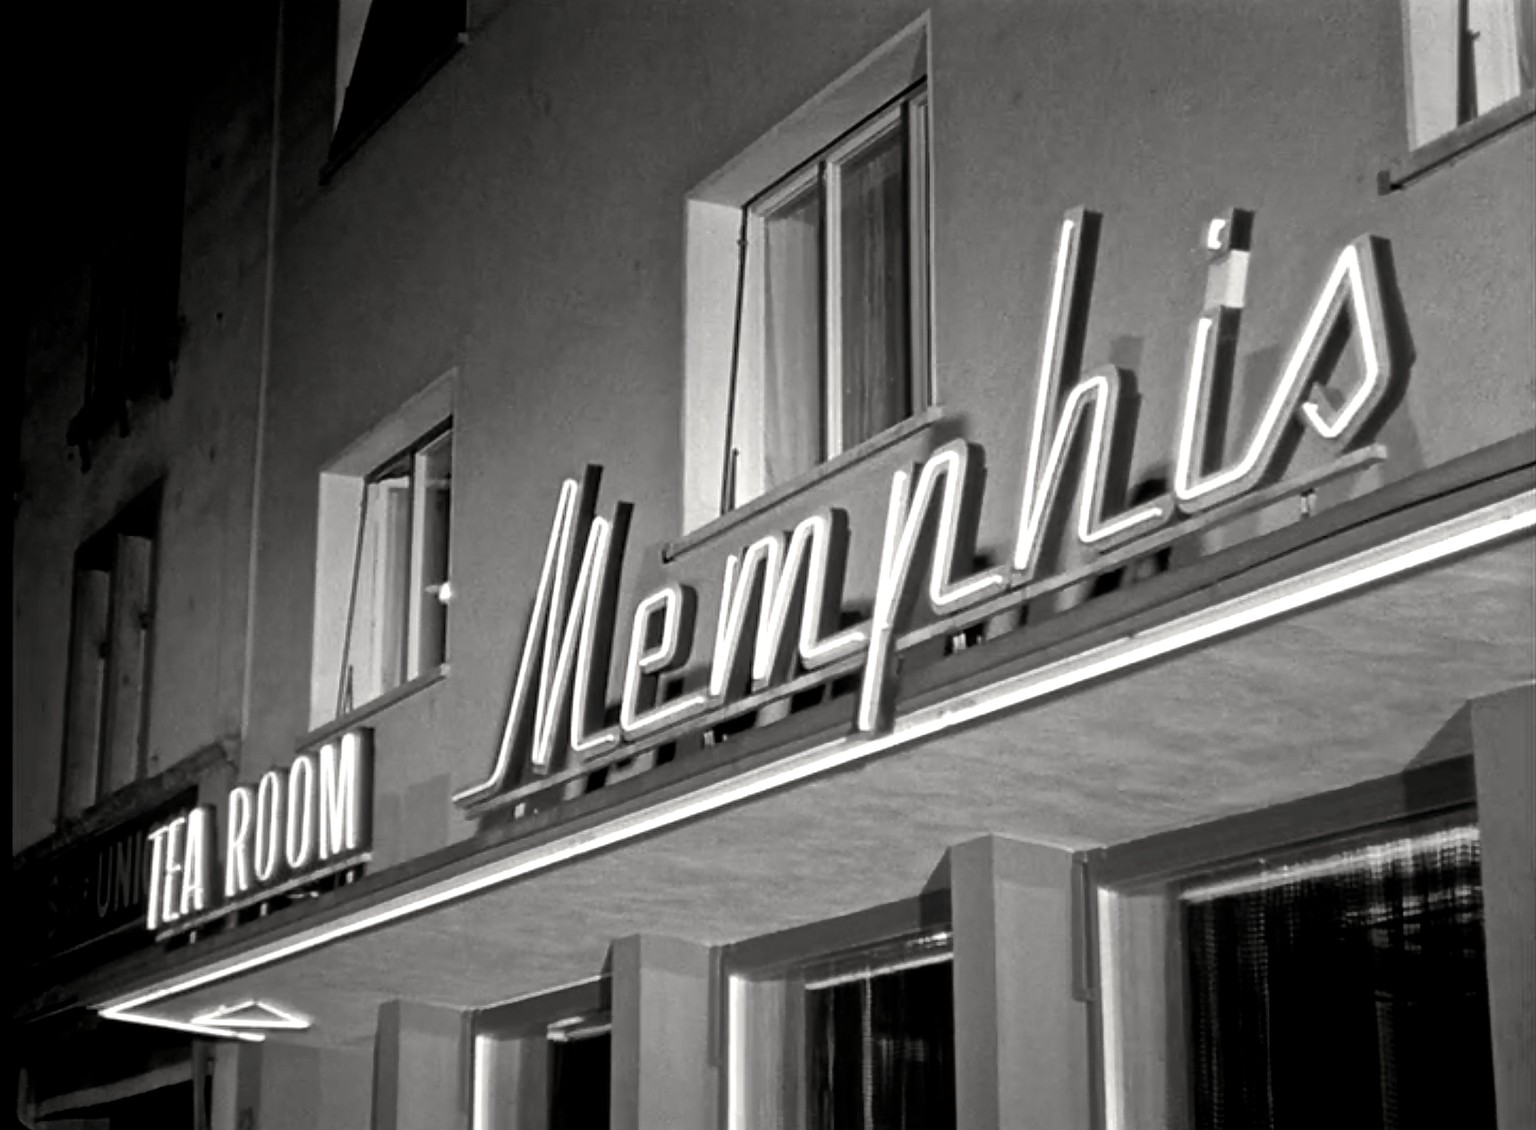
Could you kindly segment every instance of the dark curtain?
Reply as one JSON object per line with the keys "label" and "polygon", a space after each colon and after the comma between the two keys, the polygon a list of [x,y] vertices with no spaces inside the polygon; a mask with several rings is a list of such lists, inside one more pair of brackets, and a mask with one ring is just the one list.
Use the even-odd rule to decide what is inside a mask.
{"label": "dark curtain", "polygon": [[607,1126],[609,1121],[611,1036],[605,1033],[571,1040],[550,1042],[549,1130],[588,1130]]}
{"label": "dark curtain", "polygon": [[909,228],[905,130],[894,130],[841,166],[841,278],[843,448],[851,447],[912,414],[908,273]]}
{"label": "dark curtain", "polygon": [[952,966],[945,962],[853,980],[807,993],[807,1027],[810,1056],[808,1130],[944,1130],[955,1126]]}
{"label": "dark curtain", "polygon": [[1478,846],[1474,830],[1462,829],[1350,852],[1320,864],[1298,866],[1237,890],[1233,884],[1188,897],[1183,907],[1190,1011],[1193,1122],[1204,1130],[1438,1130],[1495,1126]]}

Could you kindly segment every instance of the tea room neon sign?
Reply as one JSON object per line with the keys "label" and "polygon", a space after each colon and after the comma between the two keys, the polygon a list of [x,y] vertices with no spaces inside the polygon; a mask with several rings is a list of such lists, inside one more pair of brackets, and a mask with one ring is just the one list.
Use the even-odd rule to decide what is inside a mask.
{"label": "tea room neon sign", "polygon": [[[961,439],[942,445],[916,466],[891,475],[872,613],[844,628],[841,596],[847,541],[841,513],[825,507],[802,518],[789,533],[764,536],[726,559],[704,684],[672,699],[658,696],[659,681],[683,672],[695,641],[693,592],[675,580],[642,597],[631,612],[616,724],[605,725],[609,698],[602,685],[629,507],[622,503],[612,518],[596,514],[597,471],[562,483],[503,732],[488,776],[453,799],[472,814],[522,798],[753,705],[843,673],[861,672],[854,729],[867,734],[889,728],[895,696],[893,661],[911,602],[920,597],[939,618],[959,619],[1058,585],[1037,576],[1046,557],[1048,529],[1062,506],[1076,506],[1064,535],[1107,562],[1167,542],[1185,525],[1243,504],[1278,472],[1286,436],[1301,428],[1342,452],[1359,438],[1399,375],[1382,287],[1386,241],[1363,235],[1337,252],[1252,428],[1219,466],[1215,391],[1231,381],[1246,290],[1250,215],[1238,211],[1209,225],[1207,299],[1193,327],[1167,494],[1112,513],[1115,428],[1127,392],[1125,372],[1108,364],[1079,375],[1099,225],[1097,214],[1075,208],[1058,228],[1011,554],[1005,562],[974,571],[975,503],[971,446]],[[1349,389],[1329,388],[1341,338],[1358,361]],[[1338,461],[1340,472],[1382,457],[1379,450]]]}
{"label": "tea room neon sign", "polygon": [[300,753],[285,771],[269,770],[255,784],[232,787],[226,799],[221,874],[215,865],[216,808],[203,804],[156,827],[150,834],[150,892],[145,925],[165,936],[193,929],[216,917],[366,861],[370,847],[371,783],[371,733],[358,728],[312,751]]}

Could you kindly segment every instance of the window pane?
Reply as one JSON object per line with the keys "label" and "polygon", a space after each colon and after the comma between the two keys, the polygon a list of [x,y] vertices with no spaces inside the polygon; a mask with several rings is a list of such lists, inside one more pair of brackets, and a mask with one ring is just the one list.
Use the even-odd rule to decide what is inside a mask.
{"label": "window pane", "polygon": [[1376,845],[1187,894],[1183,906],[1190,999],[1195,1125],[1206,1128],[1350,1126],[1402,1130],[1495,1126],[1477,830],[1462,828]]}
{"label": "window pane", "polygon": [[821,458],[823,320],[822,315],[822,193],[818,182],[766,215],[763,222],[762,355],[763,416],[762,489],[768,489],[813,468]]}
{"label": "window pane", "polygon": [[730,482],[728,507],[742,504],[812,468],[823,456],[823,342],[825,337],[823,301],[823,198],[818,171],[813,169],[777,186],[768,199],[753,208],[746,255],[740,349],[735,388],[727,474]]}
{"label": "window pane", "polygon": [[939,1130],[955,1126],[952,965],[947,961],[850,980],[805,994],[809,1063],[807,1130]]}
{"label": "window pane", "polygon": [[591,1130],[609,1125],[611,1036],[605,1033],[571,1040],[550,1040],[549,1045],[550,1054],[549,1109],[548,1130]]}
{"label": "window pane", "polygon": [[1472,61],[1472,111],[1473,115],[1485,113],[1518,96],[1521,91],[1531,87],[1530,0],[1467,0],[1467,19]]}
{"label": "window pane", "polygon": [[375,508],[378,524],[377,556],[374,563],[376,582],[376,601],[374,627],[380,681],[379,694],[392,689],[403,681],[406,640],[405,612],[408,603],[411,512],[411,485],[409,476],[398,476],[373,484]]}
{"label": "window pane", "polygon": [[146,680],[152,592],[153,543],[149,538],[123,534],[117,538],[111,602],[111,634],[102,772],[102,792],[109,795],[140,777],[143,747]]}
{"label": "window pane", "polygon": [[349,39],[355,36],[355,44],[344,41],[338,44],[338,65],[348,62],[347,52],[351,50],[351,65],[331,141],[329,160],[333,163],[344,158],[414,93],[424,79],[457,48],[459,34],[465,30],[465,4],[435,0],[369,0],[361,32],[355,30],[358,4],[346,4]]}
{"label": "window pane", "polygon": [[103,569],[86,568],[75,571],[70,651],[63,794],[63,815],[69,818],[95,803],[104,706],[108,620],[111,574]]}
{"label": "window pane", "polygon": [[416,627],[416,639],[409,677],[429,672],[446,660],[447,595],[446,583],[449,579],[449,533],[451,490],[452,434],[446,433],[426,446],[416,457],[416,496],[419,513],[413,604]]}
{"label": "window pane", "polygon": [[1457,79],[1461,34],[1457,6],[1444,0],[1403,0],[1408,40],[1408,72],[1410,80],[1410,145],[1417,147],[1455,128],[1459,120]]}
{"label": "window pane", "polygon": [[911,415],[908,264],[909,216],[904,130],[896,127],[841,164],[839,211],[840,220],[842,403],[842,446],[847,449]]}
{"label": "window pane", "polygon": [[1403,0],[1407,32],[1410,143],[1417,148],[1533,88],[1533,23],[1536,19],[1531,0]]}
{"label": "window pane", "polygon": [[404,679],[407,637],[406,622],[410,585],[411,475],[390,473],[367,483],[362,539],[353,580],[352,606],[341,710],[345,713],[398,686]]}

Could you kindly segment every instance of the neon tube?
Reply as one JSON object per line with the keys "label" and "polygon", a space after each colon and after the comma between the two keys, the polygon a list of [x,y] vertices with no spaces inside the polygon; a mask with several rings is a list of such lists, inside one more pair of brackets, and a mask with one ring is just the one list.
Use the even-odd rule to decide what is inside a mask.
{"label": "neon tube", "polygon": [[219,961],[208,968],[104,1004],[97,1009],[106,1018],[186,1029],[186,1024],[137,1012],[146,1005],[259,969],[313,949],[464,898],[511,881],[681,823],[737,803],[1103,677],[1281,617],[1445,559],[1520,535],[1536,526],[1536,491],[1528,491],[1254,592],[1002,680],[992,686],[910,712],[884,734],[844,736],[601,825],[582,830],[445,881],[442,886],[397,897],[343,921]]}

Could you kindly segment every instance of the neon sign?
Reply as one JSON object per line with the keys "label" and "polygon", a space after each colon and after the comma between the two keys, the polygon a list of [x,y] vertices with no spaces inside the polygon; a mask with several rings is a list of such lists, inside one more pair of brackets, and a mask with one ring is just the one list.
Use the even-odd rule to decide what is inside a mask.
{"label": "neon sign", "polygon": [[263,774],[255,785],[237,785],[228,793],[222,855],[222,883],[217,885],[214,850],[215,808],[201,805],[157,826],[150,834],[150,892],[145,925],[165,936],[193,929],[216,917],[367,860],[370,846],[371,731],[358,728],[312,752],[301,753],[284,772],[274,769]]}
{"label": "neon sign", "polygon": [[[1117,510],[1116,425],[1127,393],[1127,374],[1112,365],[1083,372],[1082,355],[1101,218],[1077,208],[1062,219],[1054,252],[1012,549],[1005,563],[975,569],[976,502],[971,445],[960,439],[941,445],[915,467],[895,470],[890,481],[873,605],[869,618],[845,627],[841,595],[848,539],[843,514],[825,507],[801,519],[790,532],[761,537],[725,561],[711,654],[700,686],[669,699],[658,692],[663,678],[683,673],[695,639],[695,593],[672,581],[641,598],[631,615],[616,721],[606,726],[608,694],[598,677],[601,645],[611,638],[629,507],[621,503],[611,519],[596,514],[597,470],[561,486],[507,716],[493,764],[484,780],[454,796],[472,814],[505,804],[758,704],[834,677],[861,671],[854,729],[869,734],[891,726],[896,686],[892,664],[918,599],[952,629],[1071,582],[1039,575],[1053,522],[1064,507],[1076,507],[1062,534],[1108,567],[1237,508],[1272,500],[1287,436],[1303,428],[1342,453],[1360,437],[1398,376],[1381,279],[1386,243],[1368,235],[1347,244],[1334,258],[1257,421],[1224,464],[1215,392],[1230,385],[1246,294],[1251,216],[1238,210],[1209,224],[1204,241],[1210,260],[1205,307],[1194,322],[1167,495]],[[1341,393],[1328,382],[1348,344],[1360,362],[1351,388]],[[1344,456],[1316,479],[1364,467],[1385,455],[1379,448]]]}

